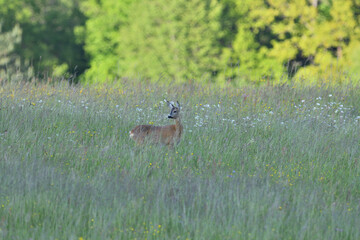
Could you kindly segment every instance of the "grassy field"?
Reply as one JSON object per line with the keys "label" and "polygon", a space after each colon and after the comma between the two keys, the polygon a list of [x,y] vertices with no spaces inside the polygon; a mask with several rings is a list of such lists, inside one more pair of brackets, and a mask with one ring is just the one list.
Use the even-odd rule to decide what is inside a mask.
{"label": "grassy field", "polygon": [[[208,239],[360,239],[360,88],[313,88],[299,89],[289,86],[215,90],[200,86],[166,87],[134,85],[122,88],[110,86],[96,87],[69,86],[65,84],[24,85],[1,85],[0,93],[0,239]],[[169,111],[163,98],[181,102],[182,120],[185,132],[180,143],[175,149],[159,146],[136,146],[127,133],[137,124],[165,125],[174,123],[166,117]]]}

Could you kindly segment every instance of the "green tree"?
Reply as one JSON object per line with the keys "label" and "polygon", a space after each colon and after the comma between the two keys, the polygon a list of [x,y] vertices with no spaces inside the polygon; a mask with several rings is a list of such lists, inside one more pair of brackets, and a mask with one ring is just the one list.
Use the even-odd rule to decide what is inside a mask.
{"label": "green tree", "polygon": [[22,68],[32,65],[36,71],[39,78],[46,78],[54,75],[59,76],[66,74],[78,74],[84,71],[87,66],[84,49],[82,47],[82,43],[76,41],[74,30],[76,26],[84,24],[85,20],[85,16],[80,12],[78,6],[81,0],[14,0],[10,1],[0,1],[0,18],[3,22],[4,30],[12,29],[18,23],[22,31],[22,38],[19,46],[15,49],[16,53],[20,56]]}
{"label": "green tree", "polygon": [[325,79],[329,80],[333,78],[341,79],[342,73],[348,69],[352,69],[356,58],[350,49],[354,49],[358,46],[359,32],[357,20],[354,14],[355,8],[352,0],[335,0],[331,1],[305,0],[296,1],[292,0],[256,0],[254,1],[242,1],[237,9],[240,16],[237,27],[238,31],[231,48],[224,51],[224,55],[234,67],[227,71],[236,76],[248,75],[252,79],[257,79],[263,76],[267,77],[271,76],[278,79],[286,73],[290,77],[295,76],[295,79]]}
{"label": "green tree", "polygon": [[345,72],[352,68],[353,62],[351,62],[353,49],[354,49],[360,44],[358,43],[360,30],[356,22],[353,9],[353,4],[351,0],[333,0],[331,4],[325,5],[325,9],[328,9],[322,17],[321,4],[318,8],[317,21],[313,24],[311,28],[308,28],[306,34],[299,41],[299,47],[305,56],[308,56],[312,58],[311,64],[299,70],[296,76],[308,78],[311,76],[315,76],[322,79],[324,81],[340,81],[344,79]]}
{"label": "green tree", "polygon": [[[201,79],[209,79],[218,69],[218,65],[220,53],[219,41],[222,36],[222,32],[220,28],[221,5],[215,0],[204,1],[202,0],[193,0],[173,1],[157,0],[155,1],[148,1],[134,5],[132,19],[134,19],[127,28],[123,28],[122,35],[126,36],[123,44],[119,46],[119,52],[125,52],[124,57],[123,66],[125,75],[131,75],[139,73],[144,76],[157,80],[161,75],[172,79],[183,80],[192,78],[197,80]],[[136,18],[136,14],[142,16],[141,18]]]}
{"label": "green tree", "polygon": [[14,51],[17,43],[18,45],[21,41],[21,36],[22,32],[18,24],[13,29],[7,32],[2,32],[2,26],[0,22],[0,81],[6,80],[10,80],[15,77],[17,71],[20,66],[20,59],[18,55]]}
{"label": "green tree", "polygon": [[95,81],[93,82],[112,80],[119,75],[119,54],[116,50],[121,41],[121,38],[127,36],[120,36],[120,30],[129,20],[129,11],[130,5],[135,1],[129,0],[124,0],[120,1],[116,0],[84,0],[81,6],[81,9],[88,18],[84,27],[77,27],[78,36],[80,36],[84,39],[86,52],[89,56],[90,60],[90,67],[86,72],[84,77],[86,81]]}
{"label": "green tree", "polygon": [[[97,13],[100,17],[88,21],[86,25],[87,31],[86,49],[92,56],[92,63],[86,77],[98,81],[102,81],[119,77],[141,77],[156,80],[163,77],[180,80],[189,79],[209,79],[218,70],[220,51],[220,42],[222,35],[220,22],[221,6],[216,0],[190,0],[171,1],[159,0],[153,1],[135,1],[125,7],[122,5],[118,7],[123,11],[114,11],[107,9],[106,0],[100,4],[90,3],[87,12]],[[107,25],[101,34],[97,33],[100,26]],[[114,15],[122,15],[115,19]],[[109,20],[113,24],[105,24]],[[117,8],[113,5],[111,9]]]}
{"label": "green tree", "polygon": [[257,82],[270,79],[279,78],[283,71],[278,59],[268,54],[268,47],[273,36],[268,31],[267,24],[259,25],[254,22],[253,16],[255,9],[264,7],[262,2],[249,0],[241,1],[233,0],[233,9],[236,13],[237,19],[235,23],[236,25],[236,34],[233,38],[231,45],[229,47],[225,46],[222,56],[222,67],[223,71],[221,71],[220,78],[239,84],[251,82]]}

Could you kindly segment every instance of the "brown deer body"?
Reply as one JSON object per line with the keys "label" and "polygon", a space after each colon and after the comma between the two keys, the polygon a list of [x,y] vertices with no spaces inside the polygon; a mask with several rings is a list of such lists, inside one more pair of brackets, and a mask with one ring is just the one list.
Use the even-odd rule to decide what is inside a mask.
{"label": "brown deer body", "polygon": [[174,125],[159,126],[147,125],[139,125],[134,128],[130,131],[130,138],[139,144],[141,144],[147,141],[150,143],[161,144],[169,146],[173,146],[179,143],[183,132],[183,127],[180,120],[180,105],[178,101],[176,107],[168,101],[166,101],[171,110],[170,114],[169,114],[168,118],[176,120]]}

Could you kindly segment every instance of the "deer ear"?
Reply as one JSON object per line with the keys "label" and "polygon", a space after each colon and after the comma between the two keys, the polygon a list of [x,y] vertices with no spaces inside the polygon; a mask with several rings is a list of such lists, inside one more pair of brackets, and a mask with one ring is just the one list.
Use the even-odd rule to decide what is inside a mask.
{"label": "deer ear", "polygon": [[177,106],[180,110],[180,105],[178,101],[177,102]]}

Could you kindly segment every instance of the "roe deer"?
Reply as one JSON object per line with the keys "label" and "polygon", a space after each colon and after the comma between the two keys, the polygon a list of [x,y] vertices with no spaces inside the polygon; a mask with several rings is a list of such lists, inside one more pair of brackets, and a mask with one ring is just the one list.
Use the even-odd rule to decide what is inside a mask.
{"label": "roe deer", "polygon": [[158,143],[163,144],[169,146],[173,146],[179,143],[183,131],[183,127],[180,120],[180,105],[178,101],[176,107],[169,101],[165,100],[170,108],[171,108],[171,112],[168,116],[168,118],[176,120],[174,125],[159,126],[147,125],[139,125],[134,128],[130,131],[130,138],[139,144],[143,143],[144,141],[148,141],[151,143]]}

